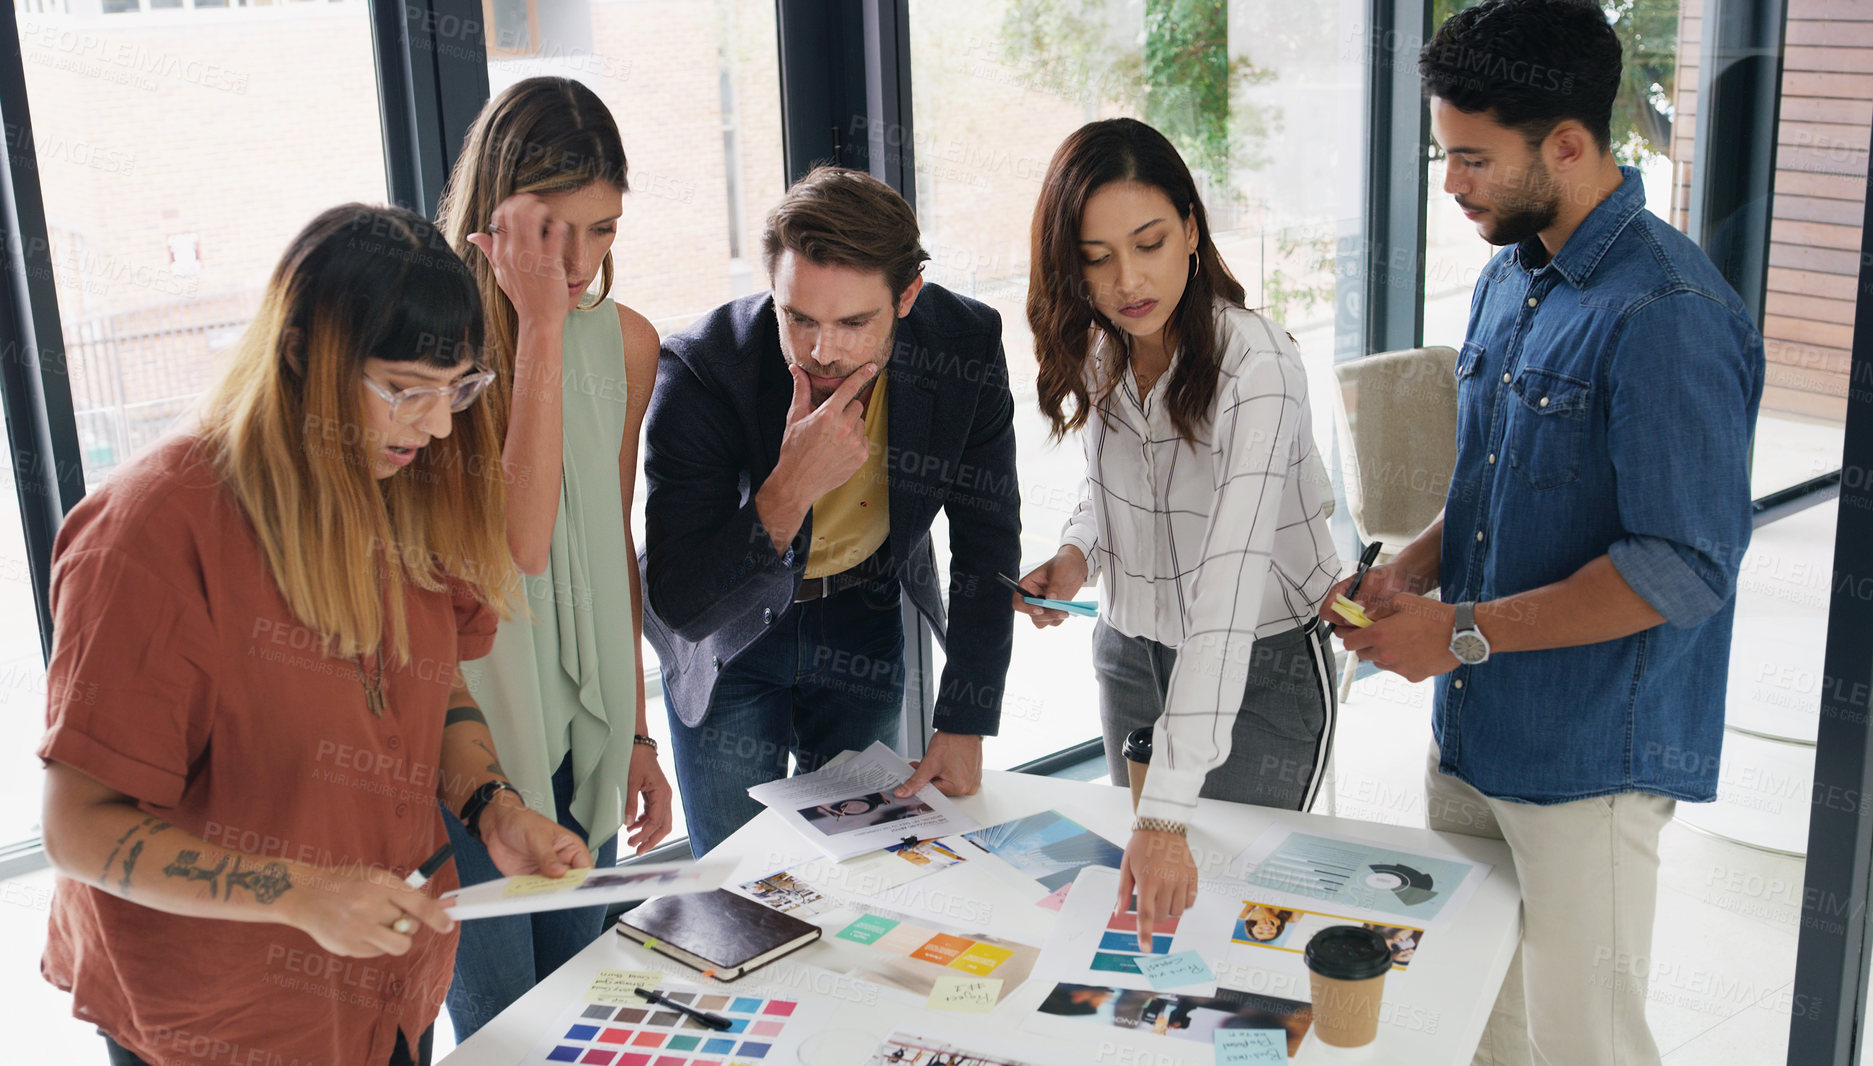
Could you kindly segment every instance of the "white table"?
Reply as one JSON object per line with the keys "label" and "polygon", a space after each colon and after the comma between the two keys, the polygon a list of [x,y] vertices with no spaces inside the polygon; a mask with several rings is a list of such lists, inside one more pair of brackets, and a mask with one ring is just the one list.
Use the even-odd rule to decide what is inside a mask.
{"label": "white table", "polygon": [[[884,1037],[901,1026],[962,1042],[988,1037],[1010,1051],[1026,1050],[1041,1063],[1156,1063],[1201,1066],[1212,1061],[1209,1047],[1192,1042],[1139,1035],[1086,1023],[1074,1041],[1020,1030],[1052,985],[1032,979],[987,1015],[932,1012],[894,990],[855,996],[852,980],[812,966],[821,944],[814,944],[727,985],[705,980],[683,965],[607,932],[441,1061],[443,1066],[514,1066],[539,1046],[565,1005],[578,1000],[600,970],[663,970],[673,980],[726,990],[786,990],[795,997],[819,991],[839,999],[832,1029],[805,1048],[807,1066],[848,1066],[861,1060]],[[1365,1062],[1417,1066],[1468,1064],[1520,936],[1520,895],[1509,851],[1501,841],[1205,800],[1190,841],[1203,875],[1220,875],[1229,861],[1269,826],[1281,822],[1315,831],[1367,838],[1406,850],[1452,853],[1494,866],[1457,921],[1427,939],[1406,980],[1388,976],[1384,1023],[1374,1044],[1353,1051],[1320,1044],[1310,1030],[1295,1063]],[[1121,845],[1128,839],[1131,810],[1127,789],[994,771],[985,773],[982,792],[958,804],[985,826],[1054,808]],[[997,897],[997,884],[969,880],[971,864],[965,862],[894,890],[885,906],[958,926],[956,898],[971,899],[970,913],[989,916],[983,931],[1043,946],[1057,915],[1022,900]],[[817,853],[769,812],[762,814],[711,853],[739,861],[732,885],[810,860]]]}

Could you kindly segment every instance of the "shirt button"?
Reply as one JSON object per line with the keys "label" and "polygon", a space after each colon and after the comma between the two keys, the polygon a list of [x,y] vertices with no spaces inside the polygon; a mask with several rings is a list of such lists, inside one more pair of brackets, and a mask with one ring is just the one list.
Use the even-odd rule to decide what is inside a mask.
{"label": "shirt button", "polygon": [[1502,382],[1506,384],[1510,382],[1512,378],[1511,374],[1505,372],[1502,377]]}
{"label": "shirt button", "polygon": [[1482,530],[1478,530],[1475,535],[1476,541],[1480,543],[1484,541],[1485,536]]}
{"label": "shirt button", "polygon": [[400,801],[396,806],[395,811],[396,815],[400,818],[407,816],[409,809],[409,804]]}
{"label": "shirt button", "polygon": [[400,746],[400,739],[394,735],[386,739],[386,746],[392,750],[397,750]]}
{"label": "shirt button", "polygon": [[1533,296],[1527,297],[1527,306],[1531,308],[1538,306],[1538,299]]}
{"label": "shirt button", "polygon": [[1549,397],[1542,397],[1539,401],[1539,406],[1544,408],[1549,405]]}
{"label": "shirt button", "polygon": [[1486,463],[1493,466],[1496,462],[1496,456],[1494,453],[1490,453],[1487,458]]}
{"label": "shirt button", "polygon": [[1461,679],[1452,681],[1452,687],[1459,690],[1464,687],[1464,683]]}

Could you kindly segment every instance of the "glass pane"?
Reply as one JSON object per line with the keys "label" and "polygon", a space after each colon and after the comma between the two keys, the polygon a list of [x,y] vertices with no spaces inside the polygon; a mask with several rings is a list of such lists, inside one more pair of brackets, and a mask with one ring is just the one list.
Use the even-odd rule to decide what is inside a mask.
{"label": "glass pane", "polygon": [[[261,288],[289,238],[319,211],[350,200],[383,202],[386,190],[366,0],[227,11],[127,12],[99,18],[50,12],[19,14],[22,51],[85,479],[91,485],[164,432],[211,379],[216,359],[233,344],[256,309]],[[0,689],[9,739],[0,845],[34,833],[41,785],[33,752],[44,726],[43,663],[17,532],[18,516],[9,494],[0,539],[0,563],[21,580],[5,583],[0,668],[19,682]]]}
{"label": "glass pane", "polygon": [[[1249,306],[1264,308],[1295,335],[1308,364],[1317,438],[1330,452],[1335,309],[1351,274],[1336,269],[1337,249],[1358,238],[1363,131],[1363,53],[1362,4],[1293,5],[1264,0],[1189,5],[1085,4],[1056,0],[1003,0],[965,5],[916,0],[910,3],[917,201],[933,281],[994,306],[1001,314],[1015,400],[1023,517],[1023,562],[1030,568],[1054,554],[1063,524],[1074,506],[1085,463],[1077,438],[1053,445],[1036,402],[1034,349],[1025,314],[1031,218],[1048,161],[1064,137],[1091,119],[1137,117],[1165,130],[1198,177],[1218,249],[1247,290]],[[1000,737],[986,749],[993,766],[1012,765],[1098,735],[1097,688],[1091,666],[1089,621],[1041,631],[1018,618]]]}
{"label": "glass pane", "polygon": [[0,753],[0,839],[0,847],[39,837],[41,765],[34,753],[45,731],[46,677],[28,556],[19,508],[13,455],[9,448],[0,458],[0,578]]}
{"label": "glass pane", "polygon": [[[528,76],[553,75],[579,80],[600,95],[617,122],[629,164],[630,195],[625,196],[613,256],[617,271],[610,297],[648,317],[661,335],[669,336],[721,303],[768,287],[759,259],[761,221],[784,191],[775,6],[761,0],[710,0],[681,4],[646,4],[629,0],[558,0],[542,3],[501,0],[488,30],[489,76],[492,94]],[[667,720],[656,678],[657,659],[647,642],[639,641],[652,698],[646,711],[652,736],[666,738]],[[644,493],[640,466],[632,522],[642,545]],[[681,803],[676,804],[674,837],[685,832]],[[663,767],[674,785],[674,770],[667,757]]]}
{"label": "glass pane", "polygon": [[387,193],[366,0],[344,2],[196,12],[128,13],[100,19],[49,13],[20,16],[23,57],[86,479],[94,484],[128,456],[160,435],[210,379],[217,357],[234,343],[253,314],[265,280],[291,236],[320,210],[348,201],[383,202]]}

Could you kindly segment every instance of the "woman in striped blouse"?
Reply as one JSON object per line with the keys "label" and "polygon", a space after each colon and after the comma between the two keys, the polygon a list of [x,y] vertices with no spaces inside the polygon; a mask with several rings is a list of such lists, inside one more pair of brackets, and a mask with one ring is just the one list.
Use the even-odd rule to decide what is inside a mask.
{"label": "woman in striped blouse", "polygon": [[[1153,760],[1122,869],[1121,900],[1137,889],[1141,940],[1148,938],[1152,917],[1179,914],[1196,896],[1196,871],[1184,835],[1199,796],[1305,810],[1320,789],[1334,728],[1333,656],[1314,617],[1340,566],[1323,512],[1324,469],[1314,450],[1305,375],[1294,341],[1281,327],[1243,305],[1244,291],[1217,253],[1190,170],[1160,132],[1132,119],[1093,122],[1072,134],[1054,154],[1035,212],[1028,314],[1039,363],[1038,400],[1057,437],[1079,430],[1088,462],[1079,500],[1056,556],[1024,577],[1021,585],[1039,598],[1070,599],[1090,578],[1102,580],[1103,615],[1093,635],[1106,753],[1115,781],[1124,779],[1120,746],[1130,729],[1155,723]],[[1039,626],[1057,625],[1065,616],[1017,598],[1014,606]]]}

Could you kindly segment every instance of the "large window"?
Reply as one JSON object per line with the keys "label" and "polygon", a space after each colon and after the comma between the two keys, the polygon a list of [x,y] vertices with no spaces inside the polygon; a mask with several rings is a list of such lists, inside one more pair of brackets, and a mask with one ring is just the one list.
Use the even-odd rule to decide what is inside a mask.
{"label": "large window", "polygon": [[[127,458],[168,430],[206,384],[256,309],[261,288],[289,238],[320,210],[351,200],[383,202],[385,179],[367,4],[360,0],[247,9],[84,13],[82,4],[38,5],[17,13],[56,292],[85,481],[94,486]],[[43,662],[22,564],[15,560],[19,514],[9,501],[0,540],[0,566],[22,580],[0,582],[0,706],[7,724],[0,776],[0,843],[35,836],[41,786],[34,752],[44,725]]]}

